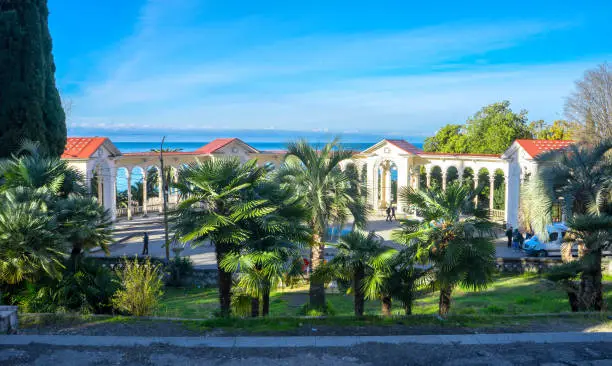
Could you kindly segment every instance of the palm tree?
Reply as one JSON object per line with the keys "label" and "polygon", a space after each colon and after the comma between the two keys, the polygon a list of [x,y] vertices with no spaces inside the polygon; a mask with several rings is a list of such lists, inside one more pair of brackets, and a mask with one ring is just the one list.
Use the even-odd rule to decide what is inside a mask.
{"label": "palm tree", "polygon": [[184,199],[179,205],[173,217],[176,233],[182,242],[191,241],[193,246],[201,245],[209,241],[215,248],[219,278],[219,292],[221,315],[226,316],[230,315],[231,301],[232,272],[225,270],[221,264],[228,254],[237,253],[252,234],[247,225],[249,221],[264,217],[275,211],[275,207],[271,206],[266,199],[253,198],[252,189],[266,178],[267,168],[257,166],[253,160],[243,164],[236,158],[208,160],[203,162],[199,161],[182,168],[179,175],[179,181],[176,185]]}
{"label": "palm tree", "polygon": [[368,272],[371,271],[373,259],[379,257],[388,257],[396,251],[390,248],[383,248],[381,239],[374,232],[366,233],[359,231],[355,231],[342,236],[337,243],[331,245],[337,249],[337,252],[333,259],[319,267],[313,274],[313,279],[328,281],[334,278],[352,282],[348,292],[354,293],[354,312],[356,316],[363,316],[364,312],[365,295],[364,290],[364,280]]}
{"label": "palm tree", "polygon": [[[330,224],[344,224],[351,214],[350,208],[356,199],[349,194],[350,188],[350,179],[340,168],[339,163],[352,158],[352,153],[341,148],[337,139],[329,143],[320,150],[316,150],[305,140],[300,140],[289,144],[286,159],[279,172],[279,177],[284,184],[295,188],[297,194],[304,198],[304,204],[308,209],[308,223],[313,231],[309,244],[311,248],[310,261],[313,272],[324,262],[324,243]],[[326,304],[324,282],[317,280],[310,280],[310,307],[318,309],[324,309]],[[354,217],[355,223],[359,228],[365,226],[365,217]]]}
{"label": "palm tree", "polygon": [[25,280],[34,280],[43,274],[57,277],[58,271],[62,266],[63,253],[65,249],[65,239],[58,231],[57,221],[49,211],[48,205],[42,197],[49,194],[44,189],[32,190],[25,188],[12,188],[0,193],[0,283],[7,285],[16,285]]}
{"label": "palm tree", "polygon": [[57,214],[57,220],[59,224],[59,231],[72,246],[71,253],[71,261],[75,271],[83,250],[100,247],[108,254],[108,245],[111,241],[111,221],[109,212],[100,205],[94,197],[87,197],[71,194],[65,199],[58,201],[54,206],[54,210]]}
{"label": "palm tree", "polygon": [[[556,270],[550,277],[565,283],[573,310],[600,310],[604,307],[601,298],[601,252],[606,245],[605,237],[606,225],[612,212],[612,160],[611,156],[612,140],[601,140],[596,145],[572,144],[565,151],[555,151],[540,155],[537,159],[542,167],[529,185],[525,203],[532,208],[525,212],[524,220],[532,226],[539,235],[547,235],[546,228],[552,221],[552,207],[554,202],[562,201],[564,205],[564,212],[570,217],[568,221],[571,232],[562,250],[564,260],[567,264]],[[573,239],[580,244],[579,263],[570,263],[573,259],[571,253]],[[570,279],[580,275],[580,283],[577,285]]]}
{"label": "palm tree", "polygon": [[[573,144],[562,150],[553,151],[539,155],[536,159],[542,167],[538,172],[537,177],[543,184],[546,193],[537,204],[538,210],[533,216],[546,218],[550,221],[553,203],[561,198],[564,204],[565,213],[584,214],[590,213],[599,214],[610,209],[609,205],[612,201],[612,157],[609,153],[612,149],[612,139],[601,141],[595,145]],[[537,229],[543,232],[542,222]]]}
{"label": "palm tree", "polygon": [[71,193],[86,194],[87,190],[84,184],[84,179],[81,173],[75,169],[69,166],[67,162],[56,157],[50,157],[43,155],[38,151],[36,143],[28,143],[26,142],[17,154],[8,159],[0,160],[0,190],[4,190],[10,188],[21,187],[38,188],[45,187],[53,191],[56,195],[64,197]]}
{"label": "palm tree", "polygon": [[406,315],[411,315],[414,300],[419,293],[426,292],[428,286],[432,281],[430,269],[422,269],[416,267],[417,261],[415,255],[418,247],[413,246],[404,248],[398,251],[391,252],[392,256],[384,254],[377,257],[372,261],[371,266],[372,270],[368,272],[364,280],[364,290],[367,299],[380,299],[382,306],[382,313],[387,316],[391,315],[392,298],[400,301]]}
{"label": "palm tree", "polygon": [[569,220],[570,232],[586,248],[585,253],[579,262],[579,266],[578,271],[581,275],[577,296],[579,311],[600,311],[604,309],[603,293],[602,288],[602,252],[612,247],[612,216],[607,214],[594,215],[579,215],[575,216]]}
{"label": "palm tree", "polygon": [[478,192],[465,185],[455,182],[442,191],[429,189],[421,191],[406,187],[402,189],[400,196],[406,205],[414,205],[420,212],[423,220],[402,220],[402,227],[393,233],[394,240],[418,248],[415,255],[418,260],[427,260],[432,266],[432,275],[435,280],[435,285],[440,289],[439,314],[444,316],[450,311],[452,291],[457,284],[477,290],[485,288],[491,280],[494,269],[495,248],[491,239],[479,233],[490,232],[492,225],[481,213],[470,210],[470,202]]}
{"label": "palm tree", "polygon": [[349,162],[346,166],[344,171],[349,180],[349,188],[347,194],[353,199],[349,203],[348,208],[354,221],[350,230],[355,231],[358,225],[367,222],[367,218],[370,212],[367,203],[367,185],[365,181],[361,176],[355,164]]}
{"label": "palm tree", "polygon": [[294,191],[286,187],[281,188],[276,179],[272,179],[255,187],[252,192],[256,198],[264,198],[277,209],[264,217],[247,222],[247,226],[251,234],[242,251],[228,254],[221,264],[228,272],[238,271],[238,287],[242,288],[245,293],[251,297],[251,313],[253,317],[259,316],[260,299],[262,303],[262,315],[267,316],[269,311],[271,291],[282,282],[287,282],[289,278],[301,275],[301,267],[303,263],[300,256],[301,243],[306,243],[311,234],[305,223],[307,211],[300,197],[295,195]]}

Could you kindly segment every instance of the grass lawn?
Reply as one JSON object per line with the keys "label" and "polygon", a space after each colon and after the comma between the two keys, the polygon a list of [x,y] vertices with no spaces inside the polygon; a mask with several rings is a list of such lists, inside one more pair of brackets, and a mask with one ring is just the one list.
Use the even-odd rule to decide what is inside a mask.
{"label": "grass lawn", "polygon": [[[546,281],[534,275],[516,275],[514,276],[498,276],[488,289],[476,292],[458,288],[454,291],[451,313],[457,315],[476,315],[480,316],[497,315],[510,315],[566,312],[570,310],[565,292]],[[211,318],[218,307],[218,296],[216,288],[197,289],[167,288],[158,308],[154,315],[158,316],[184,318]],[[272,293],[271,300],[270,315],[274,317],[290,317],[299,315],[302,305],[308,301],[307,288],[303,287]],[[338,316],[353,316],[353,297],[339,293],[328,293],[327,298]],[[413,314],[433,314],[437,312],[438,292],[417,299],[413,307]],[[380,302],[367,300],[365,309],[366,315],[380,315]],[[604,296],[608,304],[612,303],[612,284],[606,284],[604,288]],[[399,304],[394,304],[394,314],[403,314]]]}

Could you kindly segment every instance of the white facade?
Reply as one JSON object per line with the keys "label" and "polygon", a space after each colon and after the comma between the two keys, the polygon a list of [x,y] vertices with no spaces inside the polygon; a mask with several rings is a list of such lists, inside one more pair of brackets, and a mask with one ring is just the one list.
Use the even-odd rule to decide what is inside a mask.
{"label": "white facade", "polygon": [[[444,190],[452,174],[462,182],[465,175],[470,177],[475,186],[482,184],[490,184],[490,192],[494,192],[494,175],[503,176],[504,188],[504,210],[494,210],[493,194],[489,194],[489,202],[480,202],[481,207],[488,207],[493,217],[516,227],[518,223],[518,217],[520,197],[520,186],[525,178],[537,172],[537,163],[517,141],[503,155],[425,153],[403,140],[383,140],[362,152],[354,155],[353,161],[360,172],[365,172],[368,190],[368,204],[375,210],[384,209],[393,203],[400,214],[409,213],[407,207],[403,207],[400,199],[392,200],[392,191],[395,184],[397,191],[408,186],[418,189],[422,183],[430,187],[435,171],[441,175],[441,186]],[[145,183],[143,187],[143,207],[133,204],[131,190],[133,172],[137,169],[142,172],[143,182],[147,179],[146,175],[151,168],[160,171],[159,153],[149,152],[123,154],[107,139],[90,157],[78,158],[67,158],[70,164],[82,172],[90,186],[95,177],[102,177],[97,182],[98,197],[105,207],[111,211],[114,220],[117,216],[126,216],[130,219],[133,214],[140,213],[146,216],[149,212],[161,210],[161,188],[157,197],[148,197]],[[212,159],[220,157],[237,156],[243,163],[255,157],[261,164],[268,163],[277,167],[282,163],[284,152],[260,152],[238,139],[224,139],[231,140],[211,149],[201,148],[194,152],[164,152],[164,165],[170,168],[175,178],[180,167],[196,160]],[[116,209],[116,182],[118,169],[125,169],[127,181],[128,208]],[[488,172],[489,182],[478,182],[479,172]],[[178,196],[171,190],[169,200],[173,204],[178,201]]]}

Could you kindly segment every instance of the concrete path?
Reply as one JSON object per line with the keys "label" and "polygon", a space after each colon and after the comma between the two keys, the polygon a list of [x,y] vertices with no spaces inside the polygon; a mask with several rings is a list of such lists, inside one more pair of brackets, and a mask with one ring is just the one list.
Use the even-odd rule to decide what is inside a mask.
{"label": "concrete path", "polygon": [[468,345],[500,345],[516,343],[552,344],[557,343],[592,343],[601,342],[612,343],[612,333],[592,333],[568,332],[566,333],[529,333],[446,335],[394,336],[332,336],[310,337],[141,337],[119,336],[80,336],[58,335],[8,335],[0,336],[0,345],[13,346],[35,344],[43,344],[57,346],[111,347],[122,346],[148,346],[159,344],[181,347],[243,348],[314,347],[349,347],[369,343],[394,344]]}
{"label": "concrete path", "polygon": [[[149,255],[153,257],[164,258],[165,254],[163,225],[160,216],[153,214],[146,218],[138,216],[130,221],[123,219],[114,224],[114,240],[127,239],[110,247],[111,256],[116,257],[141,255],[143,246],[143,234],[146,230],[149,235]],[[216,261],[214,247],[208,244],[192,247],[187,243],[180,256],[189,256],[196,268],[205,269],[216,269]],[[385,245],[399,249],[401,246],[391,240],[391,233],[400,226],[398,222],[386,222],[383,217],[374,216],[368,221],[367,231],[374,231],[385,240]],[[497,257],[508,258],[518,258],[526,256],[521,252],[516,252],[508,248],[504,236],[496,239],[496,245]],[[328,260],[334,257],[335,252],[334,248],[328,248],[325,255]],[[105,256],[105,252],[97,251],[88,254],[92,256]],[[308,251],[304,250],[304,256],[308,258]]]}

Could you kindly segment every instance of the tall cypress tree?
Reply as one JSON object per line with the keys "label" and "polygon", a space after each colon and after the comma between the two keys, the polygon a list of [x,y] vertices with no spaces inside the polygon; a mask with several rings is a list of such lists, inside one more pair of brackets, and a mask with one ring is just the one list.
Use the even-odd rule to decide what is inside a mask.
{"label": "tall cypress tree", "polygon": [[41,148],[49,154],[57,156],[63,152],[66,141],[66,133],[65,116],[58,91],[55,84],[55,66],[52,54],[52,42],[48,27],[48,13],[47,0],[0,0],[0,157],[6,157],[17,148],[22,140],[27,139],[40,142]]}

